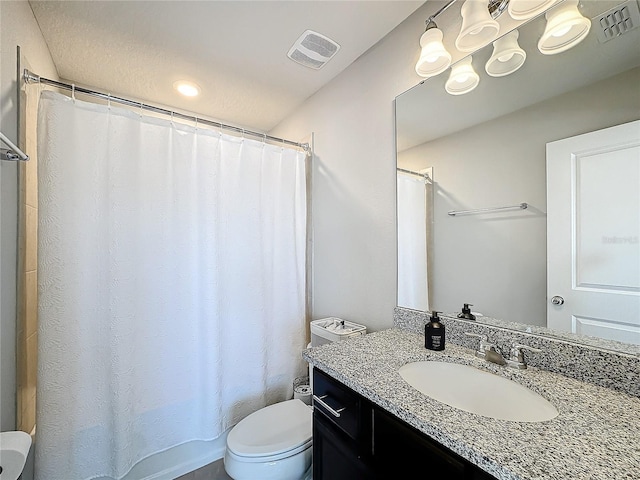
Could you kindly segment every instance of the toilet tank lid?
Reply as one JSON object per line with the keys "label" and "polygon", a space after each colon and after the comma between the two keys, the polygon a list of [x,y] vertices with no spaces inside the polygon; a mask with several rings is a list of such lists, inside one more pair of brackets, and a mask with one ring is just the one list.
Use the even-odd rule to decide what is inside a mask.
{"label": "toilet tank lid", "polygon": [[266,456],[282,453],[296,448],[310,440],[312,435],[312,409],[299,399],[292,399],[265,407],[251,414],[239,422],[229,433],[227,440],[227,447],[236,455],[251,457]]}

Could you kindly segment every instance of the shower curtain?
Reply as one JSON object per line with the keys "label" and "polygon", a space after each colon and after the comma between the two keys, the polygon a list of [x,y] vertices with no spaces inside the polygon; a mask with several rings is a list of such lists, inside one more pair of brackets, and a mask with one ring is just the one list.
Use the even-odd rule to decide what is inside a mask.
{"label": "shower curtain", "polygon": [[427,247],[428,216],[427,212],[428,202],[427,191],[424,178],[401,172],[397,172],[397,200],[398,262],[398,305],[409,308],[420,310],[429,310],[428,291],[428,270]]}
{"label": "shower curtain", "polygon": [[189,441],[214,439],[246,415],[266,405],[291,397],[293,378],[305,369],[300,355],[305,342],[305,247],[306,227],[305,154],[299,151],[143,116],[136,112],[83,102],[49,91],[42,93],[38,123],[39,175],[39,337],[36,472],[37,480],[120,479],[141,459]]}

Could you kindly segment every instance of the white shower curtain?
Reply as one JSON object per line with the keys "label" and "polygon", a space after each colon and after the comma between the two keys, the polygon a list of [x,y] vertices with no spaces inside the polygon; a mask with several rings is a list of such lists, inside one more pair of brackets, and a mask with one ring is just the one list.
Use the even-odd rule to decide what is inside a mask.
{"label": "white shower curtain", "polygon": [[36,474],[37,480],[67,480],[123,477],[132,466],[145,457],[189,441],[214,439],[244,416],[268,404],[291,397],[293,378],[305,368],[300,357],[305,338],[305,154],[299,151],[143,116],[135,112],[77,101],[53,92],[42,92],[39,115],[39,327]]}
{"label": "white shower curtain", "polygon": [[398,290],[398,305],[409,308],[420,310],[429,310],[428,291],[427,227],[427,203],[425,179],[421,177],[397,171],[397,200],[398,262]]}

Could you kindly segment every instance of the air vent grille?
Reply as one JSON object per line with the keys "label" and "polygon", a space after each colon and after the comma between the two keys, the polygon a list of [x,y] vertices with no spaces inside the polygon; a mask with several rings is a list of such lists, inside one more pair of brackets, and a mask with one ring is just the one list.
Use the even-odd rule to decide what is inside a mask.
{"label": "air vent grille", "polygon": [[330,58],[336,53],[338,49],[338,45],[327,39],[326,38],[313,33],[309,33],[302,39],[301,45],[310,50],[313,51],[326,58]]}
{"label": "air vent grille", "polygon": [[600,15],[595,18],[593,23],[598,26],[597,32],[600,43],[604,43],[626,33],[631,30],[640,26],[640,10],[638,6],[637,0],[630,0]]}
{"label": "air vent grille", "polygon": [[309,68],[318,69],[324,66],[340,49],[340,45],[327,37],[311,30],[307,30],[300,36],[289,51],[287,56],[294,61]]}
{"label": "air vent grille", "polygon": [[319,61],[312,58],[307,55],[300,50],[296,49],[289,53],[289,57],[296,62],[308,67],[318,69],[322,67],[326,62],[324,61]]}

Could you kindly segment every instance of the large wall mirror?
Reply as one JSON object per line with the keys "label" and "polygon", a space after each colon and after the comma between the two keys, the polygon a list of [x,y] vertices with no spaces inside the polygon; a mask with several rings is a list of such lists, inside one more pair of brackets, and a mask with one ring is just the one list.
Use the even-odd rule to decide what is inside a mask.
{"label": "large wall mirror", "polygon": [[[499,319],[515,328],[607,339],[614,345],[629,345],[632,352],[640,352],[640,234],[640,142],[618,139],[615,126],[624,126],[636,139],[640,137],[640,27],[605,41],[599,38],[597,15],[626,2],[616,1],[580,2],[580,11],[593,22],[589,34],[578,46],[557,55],[541,55],[536,45],[545,28],[544,14],[519,27],[519,44],[526,53],[526,63],[513,74],[496,78],[486,74],[485,65],[492,54],[492,44],[472,54],[472,65],[481,78],[477,87],[465,95],[450,95],[444,90],[449,71],[427,79],[396,98],[398,189],[398,306],[421,310],[435,310],[454,315],[468,302],[480,321]],[[600,313],[570,313],[570,291],[548,291],[550,272],[570,279],[568,290],[599,291],[618,294],[599,298]],[[568,228],[569,250],[556,251],[561,242],[554,235]],[[567,309],[570,314],[566,323],[558,323],[548,317]],[[558,203],[568,218],[554,217]],[[592,132],[600,146],[589,145]],[[616,320],[609,324],[608,312],[615,312]],[[555,171],[562,161],[569,170]],[[624,149],[624,158],[616,155]],[[567,272],[555,272],[562,266]],[[554,160],[558,155],[568,160]]]}

